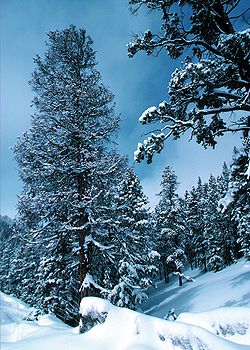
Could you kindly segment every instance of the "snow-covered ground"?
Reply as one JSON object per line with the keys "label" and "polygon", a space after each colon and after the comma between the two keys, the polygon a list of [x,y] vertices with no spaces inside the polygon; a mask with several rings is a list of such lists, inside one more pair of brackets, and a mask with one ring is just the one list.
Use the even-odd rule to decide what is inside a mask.
{"label": "snow-covered ground", "polygon": [[28,316],[32,311],[28,306],[17,299],[1,293],[1,350],[130,350],[242,350],[250,349],[250,288],[249,284],[250,276],[250,266],[241,261],[240,262],[220,272],[197,276],[195,282],[184,284],[183,288],[178,288],[176,280],[167,286],[159,284],[157,290],[151,290],[150,298],[145,308],[149,309],[148,313],[159,317],[174,307],[178,313],[184,311],[175,322],[168,321],[155,317],[116,307],[104,300],[89,297],[84,299],[81,305],[81,313],[86,314],[101,314],[106,316],[104,323],[97,325],[84,334],[79,334],[78,329],[69,327],[52,315],[44,315],[36,321],[27,321]]}
{"label": "snow-covered ground", "polygon": [[246,263],[244,259],[240,259],[237,263],[230,266],[216,273],[213,272],[201,273],[198,269],[185,271],[185,274],[193,278],[195,282],[185,282],[181,288],[178,285],[178,277],[173,277],[169,284],[162,282],[158,283],[156,288],[149,289],[149,301],[143,305],[143,310],[146,314],[162,318],[173,308],[178,316],[182,312],[201,312],[223,307],[250,307],[250,263]]}

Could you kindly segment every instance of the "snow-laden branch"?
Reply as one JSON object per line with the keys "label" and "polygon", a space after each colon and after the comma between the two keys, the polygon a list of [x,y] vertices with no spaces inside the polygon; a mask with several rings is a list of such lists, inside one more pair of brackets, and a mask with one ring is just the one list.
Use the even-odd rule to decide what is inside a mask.
{"label": "snow-laden branch", "polygon": [[220,57],[224,57],[222,53],[217,49],[213,46],[202,40],[193,39],[189,40],[182,38],[170,39],[156,35],[152,35],[152,39],[154,36],[154,38],[158,37],[158,40],[155,40],[145,41],[144,38],[136,38],[135,42],[133,43],[129,43],[128,46],[128,55],[129,57],[133,57],[137,52],[141,50],[145,50],[150,52],[154,50],[153,49],[157,48],[166,47],[169,45],[173,45],[188,46],[188,47],[193,46],[201,46],[203,47],[210,52]]}
{"label": "snow-laden branch", "polygon": [[241,111],[239,110],[246,111],[250,111],[250,105],[248,104],[243,104],[242,102],[242,104],[231,106],[233,107],[225,107],[210,109],[201,109],[195,112],[196,115],[204,115],[202,116],[208,115],[212,115],[216,114],[232,112],[237,111]]}
{"label": "snow-laden branch", "polygon": [[86,249],[88,245],[92,243],[95,246],[101,250],[109,250],[115,247],[114,246],[113,244],[108,246],[106,246],[102,244],[95,240],[91,234],[89,235],[85,238],[84,248],[85,247]]}
{"label": "snow-laden branch", "polygon": [[191,277],[179,272],[173,272],[173,275],[176,275],[184,279],[188,282],[195,282],[195,280]]}
{"label": "snow-laden branch", "polygon": [[80,286],[79,292],[83,292],[86,289],[91,288],[91,286],[98,290],[102,293],[105,294],[109,294],[110,292],[111,291],[107,289],[102,287],[94,281],[94,280],[91,274],[87,273],[83,282],[82,283],[81,288]]}

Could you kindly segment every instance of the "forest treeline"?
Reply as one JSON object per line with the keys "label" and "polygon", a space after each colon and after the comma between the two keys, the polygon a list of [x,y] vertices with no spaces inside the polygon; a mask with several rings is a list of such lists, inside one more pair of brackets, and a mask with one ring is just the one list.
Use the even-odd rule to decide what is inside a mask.
{"label": "forest treeline", "polygon": [[12,221],[1,216],[1,248],[2,256],[0,268],[1,278],[1,290],[20,298],[36,308],[38,312],[52,312],[67,323],[75,325],[78,321],[79,289],[89,290],[87,294],[107,298],[114,304],[135,309],[147,299],[146,290],[159,279],[164,279],[167,284],[174,274],[179,275],[179,285],[189,279],[185,274],[184,267],[199,268],[202,272],[212,271],[216,272],[244,257],[250,261],[249,198],[249,184],[246,168],[246,152],[234,149],[232,162],[230,168],[224,162],[222,172],[217,178],[212,175],[205,184],[199,177],[196,185],[181,198],[178,194],[178,179],[173,169],[168,166],[163,170],[159,203],[153,211],[149,207],[138,178],[133,170],[126,165],[116,181],[109,182],[107,188],[101,187],[104,192],[100,199],[102,203],[92,208],[90,233],[85,244],[91,247],[89,258],[89,270],[81,287],[79,271],[79,254],[77,230],[65,230],[65,236],[60,228],[41,236],[37,232],[29,231],[18,220]]}

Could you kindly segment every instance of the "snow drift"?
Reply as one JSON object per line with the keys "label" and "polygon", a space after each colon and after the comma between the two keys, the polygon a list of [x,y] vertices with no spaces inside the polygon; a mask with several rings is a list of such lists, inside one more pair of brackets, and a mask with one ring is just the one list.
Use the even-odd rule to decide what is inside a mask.
{"label": "snow drift", "polygon": [[[1,293],[1,300],[3,317],[1,330],[2,334],[2,350],[52,350],[58,349],[63,350],[135,350],[143,349],[148,350],[223,350],[242,350],[250,349],[249,335],[250,319],[250,313],[248,308],[227,308],[215,310],[207,313],[193,314],[186,313],[179,316],[176,322],[167,321],[126,309],[113,306],[108,301],[92,297],[84,298],[81,304],[80,313],[93,319],[100,319],[95,326],[83,334],[79,334],[79,329],[67,326],[51,315],[44,315],[37,320],[27,321],[27,316],[31,310],[28,306],[14,298]],[[233,329],[242,341],[237,341],[230,332],[223,333],[222,329]],[[240,324],[244,327],[241,329],[235,326]],[[248,345],[239,344],[240,342]]]}

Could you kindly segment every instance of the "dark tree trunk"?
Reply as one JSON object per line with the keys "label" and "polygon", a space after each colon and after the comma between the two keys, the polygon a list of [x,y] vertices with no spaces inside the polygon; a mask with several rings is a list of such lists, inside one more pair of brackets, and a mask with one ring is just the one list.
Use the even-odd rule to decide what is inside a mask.
{"label": "dark tree trunk", "polygon": [[166,267],[165,263],[162,263],[163,266],[164,278],[166,284],[169,283],[169,274],[166,268]]}
{"label": "dark tree trunk", "polygon": [[199,266],[198,261],[196,253],[194,258],[195,264],[195,268],[198,268],[198,264]]}
{"label": "dark tree trunk", "polygon": [[163,279],[162,274],[162,268],[160,264],[159,269],[159,277],[161,281]]}
{"label": "dark tree trunk", "polygon": [[181,268],[178,269],[179,275],[178,273],[179,286],[181,287],[183,283],[182,282],[181,269]]}
{"label": "dark tree trunk", "polygon": [[[80,300],[84,297],[89,295],[89,291],[87,288],[83,289],[82,286],[84,280],[87,274],[90,270],[91,261],[91,257],[90,244],[86,245],[86,237],[90,235],[91,231],[89,224],[88,215],[86,211],[87,207],[83,208],[78,214],[78,225],[80,229],[79,232],[79,268],[80,290]],[[76,158],[79,170],[79,172],[76,177],[78,197],[79,203],[83,202],[84,198],[87,194],[88,188],[90,181],[89,176],[86,170],[84,172],[80,172],[80,169],[82,169],[82,165],[85,161],[82,149],[84,149],[84,145],[82,145],[82,141],[79,135],[76,134],[75,139],[77,149]],[[79,109],[79,97],[77,97],[75,104],[76,111],[80,110]],[[80,70],[76,71],[78,82],[81,82]]]}
{"label": "dark tree trunk", "polygon": [[192,256],[190,253],[189,258],[189,259],[191,270],[193,270],[193,263]]}
{"label": "dark tree trunk", "polygon": [[[79,248],[80,246],[79,255],[79,268],[80,286],[82,286],[82,284],[87,274],[90,270],[90,264],[91,254],[89,244],[86,248],[85,243],[86,237],[90,234],[89,229],[87,225],[88,221],[88,219],[87,215],[83,215],[85,216],[85,222],[86,228],[81,230],[79,233]],[[81,299],[86,296],[88,296],[89,292],[87,289],[80,288],[80,297]]]}
{"label": "dark tree trunk", "polygon": [[[91,260],[91,248],[89,243],[86,247],[86,237],[90,235],[91,231],[89,224],[88,215],[86,212],[86,208],[82,208],[82,213],[79,213],[78,224],[81,229],[79,231],[79,266],[80,290],[80,301],[84,297],[89,295],[89,290],[85,288],[85,289],[82,288],[82,284],[87,274],[90,270]],[[85,173],[77,175],[78,193],[79,202],[82,202],[87,192],[88,179],[88,175]],[[78,150],[77,159],[80,169],[81,167],[81,162],[83,161],[81,158],[81,150],[80,141],[78,141]]]}

